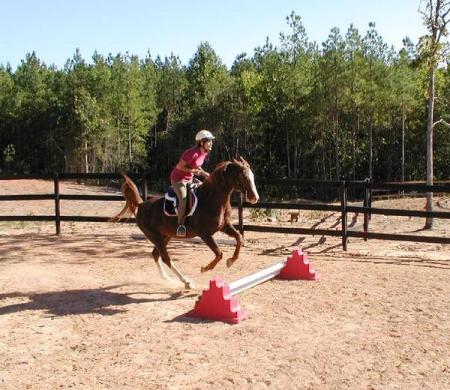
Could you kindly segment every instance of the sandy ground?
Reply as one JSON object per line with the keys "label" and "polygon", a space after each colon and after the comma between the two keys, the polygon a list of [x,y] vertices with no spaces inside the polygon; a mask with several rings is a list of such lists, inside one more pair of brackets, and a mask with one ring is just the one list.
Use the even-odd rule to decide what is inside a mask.
{"label": "sandy ground", "polygon": [[[212,387],[232,389],[450,389],[450,246],[401,242],[350,240],[347,252],[342,252],[338,238],[276,234],[246,233],[246,242],[239,260],[229,269],[222,263],[211,273],[201,274],[199,268],[214,257],[206,246],[198,240],[170,242],[169,249],[178,266],[196,283],[196,289],[187,292],[178,285],[162,281],[150,257],[151,247],[134,224],[62,223],[62,236],[56,236],[53,223],[0,222],[0,389],[204,389]],[[197,298],[213,276],[221,276],[232,281],[283,260],[297,247],[303,248],[321,276],[319,281],[271,281],[241,293],[238,299],[250,314],[248,319],[236,325],[186,318],[183,314],[192,309]],[[120,202],[90,202],[62,201],[62,215],[112,215],[121,209]],[[421,219],[374,216],[370,227],[372,231],[414,233],[424,224]],[[0,202],[0,215],[38,215],[54,213],[52,201]],[[0,181],[0,194],[49,193],[53,190],[52,182],[34,181]],[[301,212],[299,221],[292,226],[340,229],[336,214],[323,212]],[[110,190],[63,182],[61,193],[103,193]],[[423,208],[423,199],[380,201],[377,206]],[[432,234],[450,237],[449,221],[439,220]],[[217,238],[227,257],[233,250],[233,241],[218,233]],[[287,213],[279,215],[277,224],[290,226]],[[442,209],[450,208],[448,199],[440,198]]]}

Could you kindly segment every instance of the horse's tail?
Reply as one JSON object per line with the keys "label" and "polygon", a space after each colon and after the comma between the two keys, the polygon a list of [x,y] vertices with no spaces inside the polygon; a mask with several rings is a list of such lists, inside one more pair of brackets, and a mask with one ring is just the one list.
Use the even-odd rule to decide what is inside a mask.
{"label": "horse's tail", "polygon": [[140,204],[144,202],[140,195],[137,187],[131,179],[127,175],[123,174],[125,181],[121,187],[121,191],[125,198],[126,203],[122,210],[114,217],[110,218],[109,222],[116,222],[129,217],[130,214],[134,214],[136,217],[137,210]]}

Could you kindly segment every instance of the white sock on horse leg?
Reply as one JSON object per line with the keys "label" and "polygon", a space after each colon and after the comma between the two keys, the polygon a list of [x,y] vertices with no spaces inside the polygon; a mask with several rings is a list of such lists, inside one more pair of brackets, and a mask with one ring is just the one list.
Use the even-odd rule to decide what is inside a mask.
{"label": "white sock on horse leg", "polygon": [[173,263],[172,263],[170,268],[179,279],[182,283],[184,283],[186,288],[190,288],[191,286],[191,282],[177,269]]}
{"label": "white sock on horse leg", "polygon": [[156,261],[158,269],[158,270],[162,278],[171,281],[173,281],[173,279],[165,272],[163,263],[160,258]]}

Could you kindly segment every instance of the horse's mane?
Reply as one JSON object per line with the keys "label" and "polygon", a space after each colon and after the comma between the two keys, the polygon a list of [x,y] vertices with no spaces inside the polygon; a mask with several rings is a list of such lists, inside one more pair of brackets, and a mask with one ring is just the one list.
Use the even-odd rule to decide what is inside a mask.
{"label": "horse's mane", "polygon": [[223,161],[219,163],[218,164],[213,171],[210,177],[216,177],[214,178],[220,177],[222,173],[226,170],[227,166],[233,162],[230,161]]}
{"label": "horse's mane", "polygon": [[249,167],[249,163],[247,161],[240,157],[239,160],[233,158],[233,161],[226,160],[219,163],[217,165],[211,174],[203,183],[199,188],[203,188],[207,194],[211,189],[224,188],[226,189],[229,184],[226,175],[232,170],[226,170],[231,164],[231,166],[243,169]]}
{"label": "horse's mane", "polygon": [[208,188],[209,187],[213,187],[216,188],[222,186],[223,186],[223,180],[224,178],[223,173],[225,172],[226,168],[230,163],[231,165],[231,161],[221,161],[215,168],[209,177],[205,181],[202,186],[206,184]]}
{"label": "horse's mane", "polygon": [[227,165],[229,165],[227,164],[232,162],[230,161],[223,161],[219,163],[215,168],[213,172],[213,173],[217,171],[224,170],[226,166]]}
{"label": "horse's mane", "polygon": [[226,183],[224,175],[226,168],[232,161],[223,161],[218,164],[208,178],[205,179],[202,184],[198,187],[197,191],[198,195],[205,199],[217,196],[217,190],[226,191]]}

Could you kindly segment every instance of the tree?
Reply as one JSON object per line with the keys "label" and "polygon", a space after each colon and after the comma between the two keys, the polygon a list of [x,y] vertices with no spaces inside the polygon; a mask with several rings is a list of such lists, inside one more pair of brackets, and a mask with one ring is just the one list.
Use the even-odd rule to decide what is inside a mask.
{"label": "tree", "polygon": [[[426,0],[424,9],[418,9],[423,17],[424,24],[428,30],[429,34],[420,38],[419,45],[419,51],[426,64],[428,72],[428,113],[426,137],[427,143],[427,168],[426,172],[427,180],[427,185],[433,185],[434,174],[433,163],[433,130],[436,125],[440,123],[450,127],[450,124],[443,119],[434,122],[435,90],[435,80],[436,70],[440,62],[444,53],[444,47],[443,40],[448,34],[447,26],[450,20],[450,0]],[[428,191],[426,203],[426,210],[432,212],[433,193]],[[433,219],[427,216],[424,228],[431,229],[433,224]]]}
{"label": "tree", "polygon": [[156,130],[166,134],[173,128],[175,123],[180,119],[178,114],[180,110],[180,106],[187,89],[187,82],[184,69],[179,58],[173,54],[165,58],[163,63],[158,56],[156,63],[158,74],[156,89],[158,110],[160,110],[159,115],[161,119],[158,121],[152,145],[152,147],[157,147],[157,139]]}
{"label": "tree", "polygon": [[284,95],[284,101],[283,124],[285,129],[287,178],[297,177],[299,170],[299,156],[304,153],[303,142],[300,142],[301,138],[304,139],[307,132],[307,118],[308,106],[310,101],[308,98],[313,88],[312,73],[312,63],[313,45],[308,42],[306,32],[300,17],[293,12],[286,19],[287,23],[290,28],[290,34],[287,35],[280,33],[281,51],[283,62],[281,66],[281,72],[286,77],[280,77],[281,88]]}
{"label": "tree", "polygon": [[3,156],[0,154],[0,158],[3,157],[3,164],[0,159],[0,166],[2,165],[8,171],[13,165],[15,154],[15,150],[14,145],[11,144],[11,127],[14,120],[13,114],[14,100],[14,81],[10,69],[6,69],[0,65],[0,144],[0,152]]}
{"label": "tree", "polygon": [[395,97],[397,97],[394,100],[398,101],[401,114],[401,180],[405,181],[405,148],[406,130],[408,115],[413,112],[413,108],[417,108],[417,102],[414,95],[418,87],[417,73],[411,64],[415,58],[411,46],[412,44],[408,37],[403,40],[404,46],[400,51],[393,65],[391,75],[391,88]]}
{"label": "tree", "polygon": [[[190,61],[186,71],[187,79],[189,83],[189,87],[186,98],[190,108],[192,123],[194,129],[201,127],[212,128],[216,128],[220,127],[220,118],[218,114],[220,99],[225,87],[230,80],[226,67],[222,62],[208,42],[202,42],[193,57]],[[202,119],[194,119],[200,114]]]}
{"label": "tree", "polygon": [[10,143],[14,145],[18,164],[16,168],[22,171],[44,171],[50,168],[57,153],[52,148],[50,143],[52,131],[55,127],[55,121],[52,94],[49,88],[49,81],[52,71],[42,62],[38,58],[36,53],[28,54],[18,67],[13,77],[14,84],[13,93],[13,119],[11,123],[11,134]]}
{"label": "tree", "polygon": [[283,177],[285,169],[286,163],[284,163],[283,140],[285,138],[287,99],[286,91],[284,89],[287,77],[285,56],[276,50],[267,37],[264,47],[258,47],[255,51],[255,56],[254,60],[258,76],[255,81],[257,82],[254,89],[255,96],[258,103],[258,110],[255,114],[256,123],[260,137],[259,141],[261,149],[259,153],[255,156],[260,172],[265,175]]}
{"label": "tree", "polygon": [[377,109],[381,112],[380,106],[376,103],[380,103],[381,93],[385,75],[385,57],[387,46],[383,41],[382,37],[378,33],[375,28],[375,23],[370,21],[368,30],[363,40],[364,48],[364,54],[366,58],[366,73],[365,77],[366,91],[366,99],[365,104],[367,112],[368,122],[368,134],[369,154],[368,163],[369,167],[368,172],[369,178],[372,179],[374,171],[373,165],[374,155],[374,128],[376,124],[376,113]]}
{"label": "tree", "polygon": [[332,130],[334,145],[334,152],[336,180],[341,180],[341,175],[342,138],[342,127],[340,121],[340,116],[342,103],[344,79],[344,51],[345,45],[338,28],[334,27],[331,31],[326,42],[323,45],[323,82],[327,91],[328,122]]}
{"label": "tree", "polygon": [[365,151],[365,137],[361,136],[362,111],[365,95],[363,89],[364,84],[363,80],[365,61],[363,54],[362,38],[358,30],[351,24],[347,31],[345,38],[345,52],[344,56],[346,63],[346,77],[347,91],[344,97],[344,104],[346,125],[350,128],[348,136],[349,148],[350,149],[349,158],[351,166],[347,169],[351,171],[351,178],[356,181],[356,174],[358,162],[361,162],[361,157]]}
{"label": "tree", "polygon": [[258,136],[257,132],[258,128],[255,118],[261,109],[261,103],[257,96],[256,90],[260,80],[260,76],[256,69],[255,62],[251,59],[247,58],[245,53],[238,55],[232,67],[231,72],[233,83],[232,89],[233,101],[231,104],[231,119],[233,122],[233,129],[235,137],[233,141],[234,155],[254,156],[259,146],[256,140]]}
{"label": "tree", "polygon": [[[449,179],[450,153],[450,128],[442,125],[436,126],[436,131],[434,135],[435,143],[435,154],[434,165],[436,178]],[[450,122],[450,55],[449,55],[445,69],[439,69],[437,76],[437,93],[439,97],[436,102],[436,114],[448,122]]]}
{"label": "tree", "polygon": [[89,68],[78,49],[77,49],[72,59],[67,62],[65,68],[67,73],[66,110],[66,125],[68,138],[73,144],[68,151],[68,168],[81,170],[86,173],[90,171],[90,164],[89,153],[94,133],[99,129],[98,122],[99,118],[97,101],[91,94],[88,87],[89,83]]}

